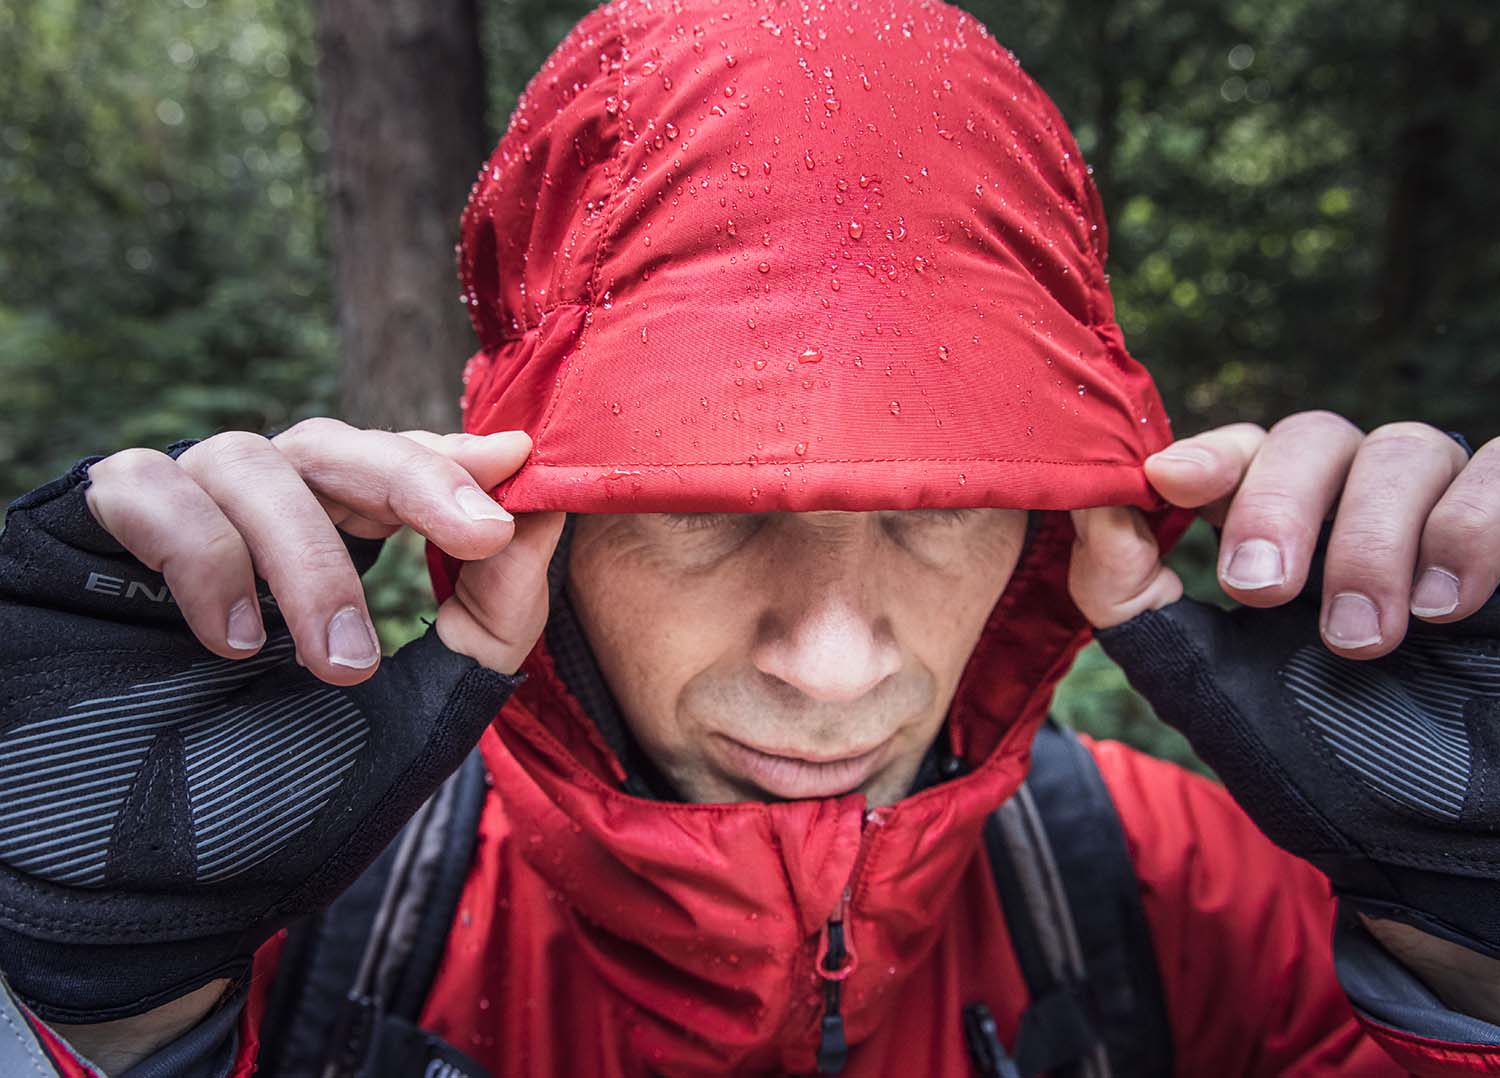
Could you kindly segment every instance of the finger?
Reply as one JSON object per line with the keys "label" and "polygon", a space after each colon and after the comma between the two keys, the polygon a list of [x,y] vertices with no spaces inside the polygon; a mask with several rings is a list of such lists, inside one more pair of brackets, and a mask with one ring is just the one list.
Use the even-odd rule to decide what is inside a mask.
{"label": "finger", "polygon": [[450,649],[472,657],[493,670],[513,674],[530,651],[545,625],[548,609],[548,568],[562,530],[565,513],[528,514],[518,520],[514,540],[500,553],[485,560],[465,563],[459,571],[453,595],[440,606],[436,621],[437,634]]}
{"label": "finger", "polygon": [[361,584],[346,549],[334,526],[291,463],[265,437],[234,431],[195,444],[178,458],[178,463],[216,503],[244,539],[257,574],[267,581],[296,643],[298,660],[320,679],[331,684],[350,685],[369,677],[381,657]]}
{"label": "finger", "polygon": [[1411,598],[1411,612],[1423,619],[1440,622],[1459,620],[1472,614],[1492,596],[1500,582],[1500,438],[1483,445],[1466,464],[1429,515],[1421,538],[1417,575]]}
{"label": "finger", "polygon": [[[487,490],[514,474],[530,453],[531,439],[522,431],[507,431],[485,436],[455,433],[441,435],[426,431],[410,430],[399,432],[402,436],[452,459],[475,477],[476,484]],[[341,531],[364,538],[383,539],[400,529],[401,524],[385,524],[359,515],[329,498],[319,495],[319,500]]]}
{"label": "finger", "polygon": [[1324,410],[1291,415],[1271,428],[1229,505],[1222,528],[1218,572],[1222,587],[1233,598],[1250,606],[1275,606],[1295,598],[1305,585],[1322,524],[1337,500],[1363,437],[1359,429],[1344,418]]}
{"label": "finger", "polygon": [[[340,531],[353,536],[371,539],[385,539],[406,525],[399,523],[388,524],[359,515],[349,508],[314,490],[315,495]],[[441,435],[427,431],[413,430],[400,432],[403,436],[438,452],[445,452],[445,448],[451,440],[473,438],[465,434],[455,434]]]}
{"label": "finger", "polygon": [[524,431],[512,430],[482,436],[457,433],[438,436],[426,431],[402,431],[401,436],[414,440],[453,460],[468,471],[480,487],[488,492],[514,474],[526,460],[532,450],[532,441]]}
{"label": "finger", "polygon": [[[440,435],[428,431],[410,430],[399,432],[403,436],[450,458],[470,472],[479,488],[488,490],[514,474],[529,455],[532,440],[522,431],[507,431],[485,436],[456,433]],[[400,525],[388,525],[360,516],[328,499],[319,497],[342,532],[361,537],[383,539],[399,529]]]}
{"label": "finger", "polygon": [[1237,487],[1266,435],[1260,426],[1248,423],[1237,423],[1208,431],[1176,442],[1148,458],[1145,463],[1146,476],[1153,486],[1171,504],[1186,508],[1208,507],[1232,494]]}
{"label": "finger", "polygon": [[[531,438],[522,430],[503,430],[492,435],[467,435],[460,433],[437,435],[429,430],[402,430],[401,436],[442,454],[470,473],[481,489],[488,490],[515,474],[531,451]],[[399,529],[395,526],[385,525],[343,510],[349,515],[338,525],[342,531],[368,538],[385,538]]]}
{"label": "finger", "polygon": [[386,431],[356,429],[333,419],[320,418],[301,422],[276,437],[273,444],[290,461],[307,486],[324,502],[347,508],[351,516],[335,521],[352,533],[367,532],[353,517],[384,527],[408,525],[453,556],[468,561],[498,552],[509,540],[514,526],[510,515],[489,496],[468,470],[446,455],[407,437]]}
{"label": "finger", "polygon": [[330,519],[340,531],[352,536],[369,539],[384,539],[400,530],[405,525],[399,524],[386,524],[360,516],[346,506],[340,504],[332,499],[313,491],[314,496]]}
{"label": "finger", "polygon": [[210,651],[225,658],[244,658],[256,653],[265,641],[251,558],[245,542],[211,497],[169,456],[149,449],[129,449],[107,457],[90,466],[85,501],[100,525],[142,564],[162,575],[172,596],[194,636]]}
{"label": "finger", "polygon": [[1158,545],[1139,511],[1119,506],[1071,511],[1075,535],[1069,570],[1069,589],[1075,604],[1094,628],[1107,628],[1124,622],[1143,611],[1164,607],[1182,597],[1182,584],[1176,573],[1161,563]]}
{"label": "finger", "polygon": [[1404,636],[1411,599],[1413,574],[1423,529],[1430,513],[1464,463],[1462,449],[1440,431],[1421,423],[1396,423],[1379,428],[1363,440],[1350,470],[1330,536],[1324,571],[1322,629],[1324,642],[1337,653],[1352,658],[1373,658],[1390,652]]}

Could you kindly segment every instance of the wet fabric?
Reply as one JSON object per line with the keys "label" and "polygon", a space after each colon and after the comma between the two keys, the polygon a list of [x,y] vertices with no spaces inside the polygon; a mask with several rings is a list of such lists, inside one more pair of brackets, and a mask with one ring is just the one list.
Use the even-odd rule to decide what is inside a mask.
{"label": "wet fabric", "polygon": [[[949,5],[656,5],[622,2],[591,12],[541,68],[478,182],[463,221],[463,289],[482,347],[466,369],[465,430],[477,433],[522,426],[535,437],[533,457],[498,494],[513,511],[719,511],[1122,504],[1156,508],[1139,463],[1171,437],[1153,386],[1123,348],[1104,279],[1105,227],[1086,167],[1052,104],[978,23]],[[539,647],[524,667],[532,677],[496,726],[506,753],[491,759],[510,821],[552,894],[573,913],[592,979],[618,988],[642,1059],[667,1058],[711,1072],[729,1066],[811,1069],[822,1002],[816,963],[823,927],[843,897],[854,954],[843,981],[848,1037],[857,1046],[886,1016],[893,990],[936,943],[987,814],[1018,785],[1053,683],[1087,635],[1066,594],[1067,516],[1047,514],[972,660],[948,724],[953,747],[973,771],[887,808],[868,811],[861,795],[822,802],[697,806],[637,798],[621,792],[622,764]],[[433,554],[436,587],[444,596],[454,566]]]}
{"label": "wet fabric", "polygon": [[[476,855],[421,1023],[500,1075],[809,1074],[817,1058],[826,972],[839,974],[851,1076],[970,1075],[962,1008],[982,1001],[1011,1045],[1027,998],[982,849],[983,822],[1019,785],[1054,686],[1089,633],[1067,596],[1068,508],[1121,503],[1144,508],[1165,545],[1185,522],[1157,505],[1140,470],[1145,456],[1171,439],[1156,393],[1115,326],[1104,276],[1105,227],[1087,170],[1054,107],[977,22],[950,5],[912,0],[820,3],[618,0],[587,15],[532,80],[465,213],[460,257],[464,294],[481,343],[466,372],[465,430],[528,429],[537,451],[500,496],[513,511],[771,510],[1021,506],[1043,510],[1028,550],[976,646],[946,726],[965,773],[877,809],[860,796],[771,804],[685,804],[623,790],[627,767],[560,672],[550,633],[524,664],[529,675],[480,741],[492,789],[478,828]],[[1328,943],[1335,907],[1320,874],[1269,844],[1220,787],[1113,744],[1092,746],[1133,854],[1167,1000],[1179,1074],[1403,1074],[1360,1024],[1335,978]],[[258,1012],[277,961],[275,941],[258,955],[236,1073],[252,1068]],[[1406,1056],[1461,1071],[1489,1056],[1403,1034]],[[836,914],[849,952],[837,970],[822,965]],[[430,551],[436,594],[448,596],[457,566]]]}
{"label": "wet fabric", "polygon": [[[968,1074],[961,1007],[986,1001],[1009,1039],[1026,1000],[979,842],[985,817],[1017,788],[1053,687],[1089,634],[1066,592],[1070,508],[1123,503],[1144,509],[1165,546],[1186,520],[1163,510],[1142,477],[1142,460],[1171,439],[1158,397],[1115,326],[1105,275],[1106,227],[1087,169],[1053,105],[977,21],[947,4],[621,3],[588,14],[527,86],[501,144],[480,173],[463,220],[462,290],[482,346],[465,370],[465,430],[527,429],[536,441],[532,458],[497,494],[515,512],[753,511],[994,506],[1042,509],[1027,552],[991,617],[953,702],[946,731],[966,773],[875,810],[860,796],[776,804],[688,805],[628,792],[628,768],[562,673],[552,631],[524,664],[529,676],[482,745],[497,793],[481,827],[480,852],[424,1023],[502,1074],[807,1073],[815,1067],[825,1000],[820,962],[836,910],[849,946],[841,994],[851,1074]],[[1333,909],[1321,877],[1267,844],[1218,790],[1164,766],[1105,751],[1100,761],[1142,862],[1142,882],[1185,1069],[1252,1060],[1261,1074],[1289,1067],[1395,1072],[1360,1029],[1334,979],[1327,944]],[[428,550],[438,597],[449,595],[457,565]],[[1233,983],[1238,1013],[1209,989]]]}
{"label": "wet fabric", "polygon": [[480,173],[463,219],[462,292],[482,345],[466,371],[466,430],[528,429],[537,448],[503,493],[515,511],[859,509],[978,505],[1057,509],[1089,504],[1154,504],[1138,463],[1168,437],[1162,406],[1145,372],[1126,354],[1105,278],[1106,224],[1088,170],[1056,108],[979,23],[948,4],[613,4],[590,13],[526,88],[499,147]]}

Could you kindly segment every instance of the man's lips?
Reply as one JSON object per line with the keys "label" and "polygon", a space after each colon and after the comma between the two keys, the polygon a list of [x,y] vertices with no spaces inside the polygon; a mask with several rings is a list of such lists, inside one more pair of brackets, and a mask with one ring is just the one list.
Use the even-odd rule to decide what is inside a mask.
{"label": "man's lips", "polygon": [[740,778],[774,797],[786,799],[811,799],[837,796],[858,789],[886,764],[894,739],[890,738],[874,747],[830,756],[821,756],[794,750],[758,748],[721,735],[719,739],[721,757],[735,777]]}

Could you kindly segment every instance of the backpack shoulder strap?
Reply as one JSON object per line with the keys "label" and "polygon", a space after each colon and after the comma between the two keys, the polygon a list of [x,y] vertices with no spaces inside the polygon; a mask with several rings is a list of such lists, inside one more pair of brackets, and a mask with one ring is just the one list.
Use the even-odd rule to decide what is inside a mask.
{"label": "backpack shoulder strap", "polygon": [[1038,732],[1027,782],[987,822],[986,843],[1011,938],[1032,998],[1017,1040],[1015,1067],[1022,1076],[1051,1070],[1091,1078],[1120,1078],[1171,1073],[1172,1047],[1158,968],[1135,873],[1119,816],[1092,755],[1074,734],[1050,720]]}
{"label": "backpack shoulder strap", "polygon": [[374,863],[321,914],[290,928],[262,1031],[260,1078],[412,1078],[435,1072],[454,1078],[485,1078],[483,1069],[451,1046],[418,1028],[417,1021],[444,952],[447,936],[474,852],[478,822],[485,799],[488,779],[477,749],[413,817]]}

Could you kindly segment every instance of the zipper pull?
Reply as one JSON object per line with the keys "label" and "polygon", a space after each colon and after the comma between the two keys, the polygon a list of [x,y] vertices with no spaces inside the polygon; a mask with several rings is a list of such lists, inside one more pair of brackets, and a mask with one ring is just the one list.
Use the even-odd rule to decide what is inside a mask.
{"label": "zipper pull", "polygon": [[821,1022],[817,1060],[818,1074],[839,1074],[847,1062],[848,1050],[843,1017],[840,1010],[843,981],[854,971],[856,958],[849,944],[844,922],[845,909],[850,897],[846,888],[823,931],[823,937],[816,965],[817,972],[823,983],[824,1013]]}

